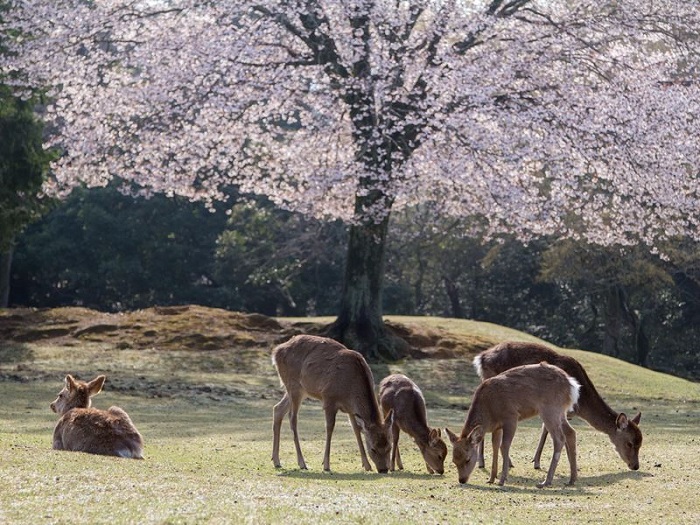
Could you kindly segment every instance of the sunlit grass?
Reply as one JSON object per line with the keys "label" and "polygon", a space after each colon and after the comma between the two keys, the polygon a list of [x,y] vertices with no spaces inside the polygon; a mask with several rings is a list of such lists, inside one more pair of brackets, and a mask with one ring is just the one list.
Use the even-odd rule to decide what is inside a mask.
{"label": "sunlit grass", "polygon": [[[345,416],[339,415],[333,441],[330,474],[321,471],[325,428],[320,403],[307,401],[301,409],[299,425],[308,471],[298,470],[288,424],[283,425],[280,456],[284,468],[274,469],[271,458],[272,407],[282,395],[267,350],[236,349],[201,352],[190,351],[118,350],[92,343],[75,347],[24,345],[0,348],[0,394],[3,400],[0,421],[0,523],[320,523],[569,523],[699,523],[700,509],[696,494],[700,459],[700,385],[593,354],[569,351],[583,362],[597,388],[613,408],[630,413],[641,410],[644,435],[640,471],[628,471],[607,439],[580,420],[572,421],[578,433],[579,482],[567,488],[568,462],[562,457],[552,488],[536,489],[545,472],[532,470],[531,460],[540,430],[537,419],[521,423],[511,450],[515,466],[505,487],[488,486],[486,471],[475,471],[468,485],[459,486],[454,468],[449,464],[444,476],[428,476],[416,446],[403,435],[401,441],[405,471],[384,475],[363,472],[353,434]],[[101,372],[109,375],[104,392],[94,399],[100,409],[116,404],[126,409],[145,438],[145,462],[51,450],[51,433],[57,417],[48,408],[68,371],[88,379]],[[372,365],[377,383],[386,373],[403,371],[416,380],[426,394],[431,425],[460,430],[477,380],[468,357],[456,359],[407,360],[400,363]],[[425,325],[442,327],[462,338],[515,338],[518,333],[497,327],[464,321],[428,319]]]}

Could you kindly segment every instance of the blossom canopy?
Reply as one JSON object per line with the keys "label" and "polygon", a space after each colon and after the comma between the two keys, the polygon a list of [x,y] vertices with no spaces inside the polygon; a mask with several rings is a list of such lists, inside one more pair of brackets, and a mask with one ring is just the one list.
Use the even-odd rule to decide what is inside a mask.
{"label": "blossom canopy", "polygon": [[150,191],[208,200],[225,199],[229,187],[267,196],[278,205],[318,217],[380,221],[391,209],[422,204],[448,215],[484,217],[488,232],[510,231],[524,237],[555,233],[602,244],[645,242],[650,243],[681,234],[700,239],[700,95],[697,62],[700,40],[700,4],[683,0],[621,0],[613,2],[553,0],[304,0],[222,0],[214,2],[187,0],[11,0],[1,28],[9,51],[0,60],[3,81],[24,92],[46,87],[51,101],[44,116],[53,132],[46,144],[62,151],[46,190],[60,196],[79,184],[100,186],[116,177]]}

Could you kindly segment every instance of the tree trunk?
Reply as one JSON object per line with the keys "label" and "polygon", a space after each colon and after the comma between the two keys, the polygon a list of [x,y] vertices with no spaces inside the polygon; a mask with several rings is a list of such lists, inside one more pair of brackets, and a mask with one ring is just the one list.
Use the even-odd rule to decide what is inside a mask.
{"label": "tree trunk", "polygon": [[[642,317],[630,307],[629,299],[624,287],[620,285],[613,285],[608,291],[605,325],[605,335],[603,353],[617,357],[624,357],[646,367],[651,349],[650,342],[645,332]],[[621,356],[623,331],[624,326],[629,327],[632,335],[633,355],[626,351],[625,356]]]}
{"label": "tree trunk", "polygon": [[451,307],[452,317],[457,318],[465,318],[466,316],[460,300],[460,295],[459,290],[455,282],[446,275],[443,275],[443,281],[445,288]]}
{"label": "tree trunk", "polygon": [[7,249],[0,252],[0,308],[5,308],[9,306],[9,301],[11,267],[14,249],[14,244],[10,243]]}
{"label": "tree trunk", "polygon": [[684,271],[676,270],[671,272],[673,280],[683,299],[681,305],[683,323],[687,326],[696,324],[700,318],[700,284]]}
{"label": "tree trunk", "polygon": [[372,360],[394,360],[402,356],[406,343],[388,333],[382,320],[382,295],[386,246],[386,237],[389,221],[389,216],[377,223],[370,221],[350,227],[344,280],[338,317],[328,329],[327,334]]}
{"label": "tree trunk", "polygon": [[644,367],[648,367],[648,359],[651,349],[651,345],[648,337],[644,331],[645,320],[641,313],[636,311],[631,308],[627,294],[622,290],[622,305],[626,320],[632,331],[634,348],[634,362]]}
{"label": "tree trunk", "polygon": [[621,332],[622,328],[623,314],[623,310],[621,298],[621,291],[619,286],[613,285],[606,290],[605,328],[602,353],[615,357],[619,357]]}
{"label": "tree trunk", "polygon": [[646,367],[649,365],[649,355],[651,352],[651,345],[648,337],[645,332],[644,325],[644,318],[635,316],[636,320],[634,327],[635,329],[635,341],[637,364]]}

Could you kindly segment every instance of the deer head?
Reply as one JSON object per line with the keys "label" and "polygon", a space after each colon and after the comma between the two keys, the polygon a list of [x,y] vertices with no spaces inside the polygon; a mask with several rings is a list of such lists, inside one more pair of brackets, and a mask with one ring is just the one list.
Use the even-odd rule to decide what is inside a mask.
{"label": "deer head", "polygon": [[61,415],[75,408],[89,408],[91,405],[91,397],[98,394],[102,389],[107,376],[100,375],[88,383],[74,379],[70,374],[65,377],[65,386],[59,393],[55,401],[50,404],[51,409],[56,413]]}
{"label": "deer head", "polygon": [[479,425],[472,430],[468,436],[464,437],[459,437],[447,428],[445,429],[453,447],[453,462],[457,468],[459,482],[463,484],[467,482],[477,463],[478,459],[478,446],[484,439],[484,429]]}

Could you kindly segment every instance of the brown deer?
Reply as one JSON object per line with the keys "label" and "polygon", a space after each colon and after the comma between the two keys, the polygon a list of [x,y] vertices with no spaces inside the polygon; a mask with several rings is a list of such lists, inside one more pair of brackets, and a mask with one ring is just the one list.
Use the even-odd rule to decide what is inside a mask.
{"label": "brown deer", "polygon": [[540,488],[551,484],[564,445],[570,465],[570,478],[568,484],[574,484],[577,478],[576,453],[576,433],[567,421],[566,416],[578,399],[579,383],[559,368],[543,362],[536,365],[529,365],[513,368],[484,381],[477,387],[460,437],[445,429],[453,446],[453,462],[457,466],[459,483],[466,483],[478,460],[478,449],[488,431],[492,433],[493,457],[489,483],[493,483],[497,475],[498,449],[503,453],[503,467],[499,485],[504,485],[511,465],[509,451],[517,426],[518,421],[539,415],[552,437],[554,444],[554,452],[545,481],[536,485]]}
{"label": "brown deer", "polygon": [[421,391],[415,383],[403,374],[394,374],[382,379],[379,388],[379,401],[385,416],[393,410],[393,424],[391,429],[392,443],[391,465],[389,470],[394,471],[397,464],[401,471],[403,468],[398,445],[400,430],[405,432],[414,439],[424,459],[428,473],[444,474],[444,463],[447,453],[447,447],[441,437],[441,432],[439,428],[430,428],[427,423],[427,414],[425,400]]}
{"label": "brown deer", "polygon": [[106,377],[102,374],[88,383],[74,379],[70,374],[65,377],[65,385],[54,402],[50,404],[51,409],[61,417],[55,427],[53,435],[53,449],[57,450],[80,451],[94,454],[118,456],[126,458],[143,459],[143,440],[127,413],[121,408],[114,406],[105,411],[91,408],[91,398],[102,390]]}
{"label": "brown deer", "polygon": [[[545,361],[558,367],[577,380],[581,386],[578,403],[574,406],[573,413],[588,422],[593,428],[608,435],[619,455],[631,470],[639,470],[639,451],[642,444],[642,434],[639,428],[641,412],[630,420],[624,413],[618,413],[609,407],[598,393],[581,364],[574,358],[560,354],[542,344],[517,342],[503,342],[477,355],[473,363],[480,377],[485,380],[513,367]],[[547,435],[547,429],[543,427],[539,443],[534,458],[534,467],[539,470],[541,457]],[[479,467],[484,467],[483,444],[480,449]]]}
{"label": "brown deer", "polygon": [[296,449],[298,466],[302,469],[307,469],[300,447],[297,426],[298,413],[303,399],[310,397],[322,401],[326,422],[326,437],[323,467],[325,471],[330,471],[330,452],[331,438],[335,425],[336,415],[339,410],[347,413],[359,446],[363,467],[368,471],[372,470],[362,442],[361,433],[364,433],[369,453],[379,473],[388,472],[391,447],[388,434],[393,414],[389,414],[386,421],[382,420],[374,388],[373,374],[362,355],[331,339],[308,335],[298,335],[273,349],[272,359],[286,392],[280,402],[273,408],[273,448],[272,459],[275,467],[280,468],[279,449],[281,422],[289,411],[289,419]]}

